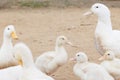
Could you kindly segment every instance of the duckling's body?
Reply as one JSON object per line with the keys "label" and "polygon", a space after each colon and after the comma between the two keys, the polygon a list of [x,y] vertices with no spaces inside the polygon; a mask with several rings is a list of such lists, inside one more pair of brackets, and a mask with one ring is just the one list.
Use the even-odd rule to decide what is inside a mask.
{"label": "duckling's body", "polygon": [[88,58],[87,57],[83,52],[78,52],[80,53],[77,53],[75,58],[77,62],[74,67],[73,70],[74,74],[80,78],[82,80],[113,80],[115,79],[111,76],[109,74],[103,67],[99,65],[94,63],[88,62]]}
{"label": "duckling's body", "polygon": [[114,53],[110,51],[107,51],[104,55],[104,59],[105,59],[102,63],[101,61],[101,65],[113,76],[116,80],[119,80],[120,78],[120,59],[115,58]]}
{"label": "duckling's body", "polygon": [[56,71],[58,68],[66,63],[68,59],[68,55],[64,47],[65,42],[66,43],[69,43],[70,45],[70,42],[68,42],[67,38],[63,36],[59,36],[57,39],[56,44],[55,51],[51,51],[44,53],[37,58],[35,63],[38,68],[39,69],[43,72],[47,74],[50,74]]}

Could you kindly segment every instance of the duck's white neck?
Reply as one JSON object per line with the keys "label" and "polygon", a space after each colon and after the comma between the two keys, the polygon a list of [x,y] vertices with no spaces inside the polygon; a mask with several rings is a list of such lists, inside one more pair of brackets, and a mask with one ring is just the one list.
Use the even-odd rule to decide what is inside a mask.
{"label": "duck's white neck", "polygon": [[110,16],[106,16],[100,17],[102,16],[98,16],[98,21],[95,33],[96,34],[100,36],[104,35],[108,35],[109,33],[109,36],[112,31],[112,26]]}
{"label": "duck's white neck", "polygon": [[[27,53],[25,54],[24,54],[22,58],[23,64],[23,68],[26,68],[35,67],[35,66],[32,55],[28,55],[28,53]],[[26,55],[27,55],[27,56],[26,57]]]}
{"label": "duck's white neck", "polygon": [[13,40],[9,37],[4,36],[3,39],[3,43],[1,48],[4,47],[10,47],[8,48],[13,47],[12,41]]}

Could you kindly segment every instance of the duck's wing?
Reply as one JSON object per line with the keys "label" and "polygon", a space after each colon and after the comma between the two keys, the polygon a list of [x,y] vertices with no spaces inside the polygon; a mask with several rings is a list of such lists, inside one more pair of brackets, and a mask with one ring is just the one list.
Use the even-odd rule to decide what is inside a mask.
{"label": "duck's wing", "polygon": [[47,59],[49,59],[50,62],[53,58],[54,60],[55,54],[55,52],[53,51],[52,51],[45,53],[46,60]]}
{"label": "duck's wing", "polygon": [[50,61],[51,61],[55,58],[51,55],[46,55],[46,58]]}
{"label": "duck's wing", "polygon": [[94,42],[96,50],[97,50],[100,55],[104,55],[105,51],[103,48],[103,46],[101,44],[101,40],[99,39],[94,38]]}
{"label": "duck's wing", "polygon": [[10,80],[8,79],[13,80],[18,80],[18,79],[22,74],[22,67],[20,66],[13,66],[15,67],[11,67],[3,69],[0,70],[0,80]]}
{"label": "duck's wing", "polygon": [[[40,65],[42,66],[50,62],[54,57],[53,56],[55,55],[51,54],[54,52],[48,52],[44,53],[38,57],[36,59],[35,63],[36,65]],[[41,64],[42,64],[43,65],[41,65]]]}
{"label": "duck's wing", "polygon": [[103,55],[107,49],[112,49],[115,53],[119,53],[120,51],[120,31],[118,30],[113,30],[111,35],[110,35],[108,40],[106,41],[109,43],[106,43],[108,47],[106,49],[103,45],[102,47],[102,41],[101,43],[102,39],[98,38],[94,38],[94,41],[96,49],[98,52],[99,53],[101,54],[99,55]]}

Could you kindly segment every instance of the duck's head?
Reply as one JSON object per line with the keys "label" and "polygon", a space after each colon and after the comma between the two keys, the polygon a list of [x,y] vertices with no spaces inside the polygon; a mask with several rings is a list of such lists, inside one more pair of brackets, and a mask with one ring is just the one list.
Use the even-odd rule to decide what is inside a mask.
{"label": "duck's head", "polygon": [[114,53],[111,51],[106,51],[104,55],[103,56],[98,59],[100,60],[113,60],[115,57]]}
{"label": "duck's head", "polygon": [[66,44],[73,46],[71,42],[66,38],[68,37],[63,36],[59,36],[57,39],[56,43],[58,46],[62,46]]}
{"label": "duck's head", "polygon": [[72,61],[76,61],[80,63],[83,63],[88,61],[88,58],[86,54],[82,52],[78,52],[80,53],[77,53],[75,57],[70,59]]}
{"label": "duck's head", "polygon": [[18,39],[18,37],[17,37],[15,29],[13,25],[8,25],[4,30],[4,36],[9,38]]}
{"label": "duck's head", "polygon": [[27,66],[32,63],[33,63],[33,59],[31,51],[28,47],[28,46],[23,43],[18,43],[14,46],[13,51],[13,57],[15,58],[19,65],[24,66],[22,65],[26,66],[27,64]]}
{"label": "duck's head", "polygon": [[90,10],[91,11],[86,12],[84,15],[96,14],[96,15],[101,17],[110,16],[110,12],[107,6],[103,4],[99,3],[95,3],[94,6],[93,4]]}
{"label": "duck's head", "polygon": [[23,66],[22,54],[23,52],[19,46],[19,45],[16,44],[13,49],[13,56],[18,63],[19,65]]}

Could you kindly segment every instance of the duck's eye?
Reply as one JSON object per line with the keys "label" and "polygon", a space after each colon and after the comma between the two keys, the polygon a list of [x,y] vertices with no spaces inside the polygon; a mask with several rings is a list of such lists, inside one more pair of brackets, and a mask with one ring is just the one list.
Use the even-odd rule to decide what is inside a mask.
{"label": "duck's eye", "polygon": [[76,55],[79,56],[81,55]]}
{"label": "duck's eye", "polygon": [[10,30],[10,28],[7,29]]}
{"label": "duck's eye", "polygon": [[97,5],[96,8],[99,8]]}
{"label": "duck's eye", "polygon": [[109,53],[108,55],[110,55]]}

